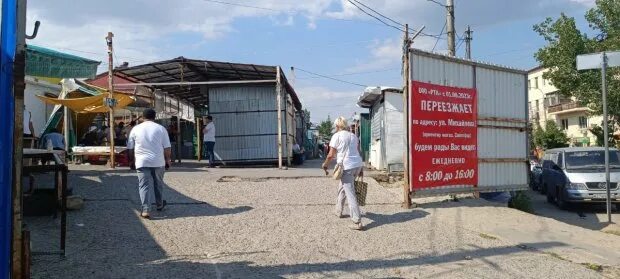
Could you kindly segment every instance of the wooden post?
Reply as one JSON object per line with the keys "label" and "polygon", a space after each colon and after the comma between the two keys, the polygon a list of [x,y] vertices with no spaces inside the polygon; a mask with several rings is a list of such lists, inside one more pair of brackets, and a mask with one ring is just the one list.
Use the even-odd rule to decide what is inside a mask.
{"label": "wooden post", "polygon": [[403,121],[405,133],[404,134],[404,146],[403,163],[404,171],[403,202],[403,208],[411,208],[411,199],[409,175],[409,101],[408,103],[410,73],[409,64],[409,50],[411,42],[409,38],[408,28],[408,24],[405,24],[405,30],[403,56],[403,78],[404,82],[403,95]]}
{"label": "wooden post", "polygon": [[[17,2],[17,7],[4,7],[9,10],[16,9],[17,23],[16,48],[13,68],[14,122],[13,139],[12,194],[12,230],[13,234],[12,241],[12,270],[10,273],[13,278],[23,278],[24,275],[23,270],[24,265],[23,250],[23,245],[22,198],[23,193],[22,184],[23,150],[23,129],[24,109],[25,73],[26,43],[26,9],[27,1],[21,0]],[[5,268],[8,268],[7,263],[1,263],[4,265],[1,272],[5,274]],[[2,102],[9,102],[9,100],[2,100]],[[10,1],[4,1],[6,5]],[[11,67],[11,65],[2,65],[6,66]],[[8,214],[4,212],[1,214]]]}
{"label": "wooden post", "polygon": [[291,128],[288,124],[289,115],[288,110],[289,109],[288,102],[288,92],[285,91],[284,102],[284,118],[285,134],[286,138],[285,143],[286,156],[287,168],[291,166],[291,157],[290,150],[291,145],[290,141],[289,132]]}
{"label": "wooden post", "polygon": [[[106,39],[108,50],[108,99],[113,100],[114,87],[113,80],[113,32],[108,32]],[[115,134],[114,129],[115,124],[114,121],[114,109],[113,105],[109,105],[109,133],[110,155],[110,166],[113,170],[115,167],[115,143],[114,138]]]}
{"label": "wooden post", "polygon": [[201,161],[202,157],[202,138],[201,123],[201,119],[202,118],[198,117],[196,119],[196,131],[197,151],[197,160],[200,161]]}
{"label": "wooden post", "polygon": [[282,107],[281,84],[281,70],[279,66],[277,66],[276,71],[276,85],[277,117],[277,132],[278,136],[277,140],[278,146],[278,165],[279,169],[283,169],[282,150]]}

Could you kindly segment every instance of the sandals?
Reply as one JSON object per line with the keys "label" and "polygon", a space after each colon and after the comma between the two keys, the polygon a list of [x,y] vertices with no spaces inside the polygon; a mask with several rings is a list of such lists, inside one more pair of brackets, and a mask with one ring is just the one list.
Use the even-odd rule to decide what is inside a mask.
{"label": "sandals", "polygon": [[359,223],[354,223],[354,224],[350,226],[350,229],[358,231],[363,231],[364,229],[364,227],[362,223],[361,222]]}
{"label": "sandals", "polygon": [[162,211],[165,207],[167,205],[167,201],[165,200],[164,199],[161,206],[157,206],[156,210],[158,211]]}

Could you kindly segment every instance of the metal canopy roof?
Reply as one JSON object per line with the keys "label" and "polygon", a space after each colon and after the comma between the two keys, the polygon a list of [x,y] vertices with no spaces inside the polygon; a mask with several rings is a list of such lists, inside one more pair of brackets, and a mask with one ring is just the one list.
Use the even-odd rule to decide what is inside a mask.
{"label": "metal canopy roof", "polygon": [[[277,66],[270,66],[246,64],[189,59],[182,57],[178,58],[120,69],[115,70],[115,74],[144,83],[168,83],[191,82],[228,81],[243,81],[276,80]],[[201,86],[183,85],[174,84],[176,85],[155,85],[151,87],[167,92],[170,95],[188,101],[196,107],[207,105],[208,100],[208,96],[203,95],[200,90]],[[283,84],[291,96],[294,104],[297,110],[301,110],[302,106],[300,101],[296,93],[282,72],[281,72]]]}

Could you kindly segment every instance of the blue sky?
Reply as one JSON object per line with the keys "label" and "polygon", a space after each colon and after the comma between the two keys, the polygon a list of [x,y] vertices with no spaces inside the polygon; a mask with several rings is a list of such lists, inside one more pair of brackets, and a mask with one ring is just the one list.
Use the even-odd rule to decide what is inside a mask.
{"label": "blue sky", "polygon": [[[291,80],[290,67],[296,67],[294,85],[304,104],[311,112],[313,121],[318,122],[328,116],[351,115],[365,110],[355,107],[357,96],[361,94],[363,87],[316,77],[301,70],[310,71],[369,86],[400,86],[400,47],[401,33],[364,14],[344,0],[289,1],[279,0],[188,0],[184,1],[142,0],[79,1],[61,0],[54,1],[30,0],[29,5],[28,20],[31,26],[36,19],[42,21],[39,37],[30,43],[102,61],[106,60],[105,35],[109,30],[115,33],[116,64],[126,61],[134,65],[182,56],[201,59],[271,65],[281,65]],[[457,31],[460,36],[469,23],[473,29],[472,55],[474,59],[526,69],[536,66],[533,53],[545,43],[532,29],[533,24],[541,22],[547,16],[556,17],[562,12],[575,16],[581,29],[588,29],[582,14],[593,5],[594,0],[455,0],[455,8]],[[445,11],[443,7],[425,0],[359,0],[395,20],[417,28],[425,24],[427,33],[439,34],[445,21]],[[414,43],[414,47],[431,50],[437,40],[429,37],[422,37]],[[445,34],[434,49],[439,52],[446,52]],[[459,48],[459,56],[464,55],[464,45]],[[249,5],[257,8],[243,7],[239,5]],[[101,71],[108,65],[102,64]]]}

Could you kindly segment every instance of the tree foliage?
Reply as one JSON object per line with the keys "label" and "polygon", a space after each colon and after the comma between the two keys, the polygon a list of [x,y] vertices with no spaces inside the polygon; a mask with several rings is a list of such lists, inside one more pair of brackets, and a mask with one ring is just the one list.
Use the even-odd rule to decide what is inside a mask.
{"label": "tree foliage", "polygon": [[[576,55],[620,49],[620,0],[597,0],[596,5],[586,13],[585,17],[595,35],[591,37],[577,28],[574,18],[562,14],[556,19],[548,18],[541,23],[534,26],[534,30],[547,41],[547,45],[539,50],[535,55],[542,67],[550,69],[542,77],[549,79],[562,95],[575,98],[580,105],[587,106],[592,109],[594,114],[602,115],[601,83],[600,70],[576,71]],[[612,119],[620,120],[620,68],[609,68],[607,77],[608,85],[608,104],[609,114]]]}
{"label": "tree foliage", "polygon": [[331,138],[332,134],[333,127],[333,123],[329,115],[328,118],[320,123],[318,127],[319,134],[320,136],[329,140]]}
{"label": "tree foliage", "polygon": [[[596,145],[599,146],[604,146],[604,137],[603,124],[602,122],[600,126],[595,124],[593,125],[592,126],[589,130],[596,138]],[[613,129],[609,129],[608,134],[608,138],[609,146],[611,147],[615,147],[616,145],[616,141],[613,134]],[[614,127],[615,125],[615,121],[611,121],[608,123],[609,127]]]}
{"label": "tree foliage", "polygon": [[535,145],[544,149],[548,149],[559,148],[568,146],[568,139],[565,133],[557,126],[556,122],[552,120],[548,120],[545,124],[545,128],[537,126],[533,134],[534,140]]}
{"label": "tree foliage", "polygon": [[307,109],[303,109],[303,112],[304,118],[306,122],[306,123],[311,124],[311,114],[309,110]]}

